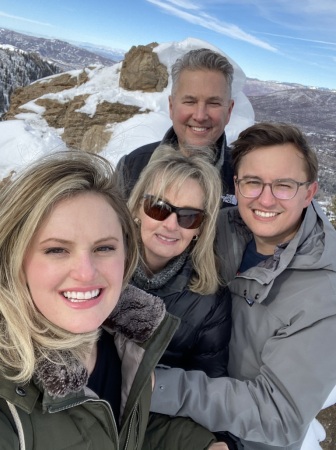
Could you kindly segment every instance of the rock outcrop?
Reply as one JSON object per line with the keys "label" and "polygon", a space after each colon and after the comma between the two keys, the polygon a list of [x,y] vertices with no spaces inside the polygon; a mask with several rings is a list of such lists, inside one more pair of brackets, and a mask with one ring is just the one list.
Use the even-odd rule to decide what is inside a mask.
{"label": "rock outcrop", "polygon": [[168,73],[166,68],[159,60],[157,54],[152,51],[158,44],[154,43],[146,46],[133,46],[128,53],[126,53],[122,66],[120,76],[120,87],[129,90],[141,90],[147,92],[160,92],[168,85]]}
{"label": "rock outcrop", "polygon": [[[50,96],[67,90],[76,90],[90,81],[89,75],[90,67],[81,71],[64,73],[44,79],[39,80],[26,87],[18,88],[12,95],[10,107],[3,119],[8,120],[18,118],[21,113],[31,113],[32,109],[30,102],[44,109],[42,116],[50,127],[61,130],[61,137],[68,147],[88,151],[101,152],[111,138],[113,124],[125,121],[137,114],[144,114],[150,111],[134,105],[128,105],[117,102],[109,102],[105,100],[97,104],[94,115],[90,115],[80,111],[88,98],[88,94],[69,95],[67,99],[60,101],[56,95]],[[126,55],[120,71],[119,84],[120,88],[133,91],[139,90],[145,92],[162,92],[168,83],[168,70],[159,60],[157,54],[152,51],[157,44],[151,44],[144,46],[133,47]]]}

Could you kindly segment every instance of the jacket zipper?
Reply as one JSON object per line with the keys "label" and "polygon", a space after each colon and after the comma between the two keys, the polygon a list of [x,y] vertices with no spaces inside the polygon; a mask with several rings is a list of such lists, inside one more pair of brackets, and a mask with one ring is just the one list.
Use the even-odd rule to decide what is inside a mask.
{"label": "jacket zipper", "polygon": [[[131,417],[129,423],[127,436],[125,444],[124,450],[127,450],[130,438],[131,431],[135,416],[138,410],[138,402],[136,402],[133,409]],[[138,442],[137,442],[135,447],[131,450],[136,450],[138,447]],[[136,430],[136,436],[138,430]]]}

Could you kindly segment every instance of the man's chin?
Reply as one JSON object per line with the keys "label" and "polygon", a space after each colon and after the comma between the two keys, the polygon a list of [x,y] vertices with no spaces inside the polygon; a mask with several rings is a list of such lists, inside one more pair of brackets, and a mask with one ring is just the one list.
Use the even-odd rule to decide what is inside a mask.
{"label": "man's chin", "polygon": [[208,152],[210,148],[211,149],[215,152],[216,152],[216,148],[215,144],[207,139],[191,139],[187,141],[185,141],[182,145],[179,141],[179,147],[181,151],[184,155],[188,156],[195,153],[198,150],[206,149]]}

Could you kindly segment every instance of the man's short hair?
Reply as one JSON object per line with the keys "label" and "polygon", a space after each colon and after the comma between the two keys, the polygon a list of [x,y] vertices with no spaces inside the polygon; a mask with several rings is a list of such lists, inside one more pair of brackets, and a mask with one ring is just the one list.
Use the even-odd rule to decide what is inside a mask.
{"label": "man's short hair", "polygon": [[251,151],[258,148],[267,147],[277,145],[283,145],[289,143],[293,144],[302,155],[305,163],[308,181],[312,182],[317,180],[318,174],[318,162],[316,154],[309,144],[303,133],[295,126],[284,123],[268,123],[264,122],[255,124],[242,131],[236,140],[231,144],[232,150],[232,162],[235,176],[237,174],[242,158]]}
{"label": "man's short hair", "polygon": [[201,70],[218,71],[224,75],[231,96],[234,69],[232,65],[226,57],[219,53],[206,48],[202,48],[200,49],[195,49],[188,52],[176,60],[176,61],[172,66],[171,72],[172,78],[172,95],[174,94],[181,72],[185,70],[195,71],[196,70]]}

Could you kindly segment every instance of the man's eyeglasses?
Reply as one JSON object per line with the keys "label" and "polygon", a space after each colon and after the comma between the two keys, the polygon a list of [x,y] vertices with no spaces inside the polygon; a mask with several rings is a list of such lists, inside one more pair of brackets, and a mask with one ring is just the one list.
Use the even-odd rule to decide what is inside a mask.
{"label": "man's eyeglasses", "polygon": [[295,197],[300,187],[306,185],[311,184],[311,181],[304,182],[300,182],[290,179],[280,179],[276,180],[271,183],[265,183],[257,178],[243,178],[241,179],[235,179],[235,183],[238,187],[238,189],[241,195],[246,198],[255,198],[259,197],[262,193],[265,186],[270,186],[271,191],[274,197],[280,200],[289,200]]}
{"label": "man's eyeglasses", "polygon": [[152,195],[146,194],[144,197],[144,203],[143,205],[145,214],[151,218],[158,221],[162,221],[169,217],[172,213],[176,214],[178,223],[182,228],[189,229],[195,229],[199,227],[203,221],[205,214],[203,210],[194,208],[182,207],[176,207],[167,202],[160,199],[156,199],[156,197]]}

